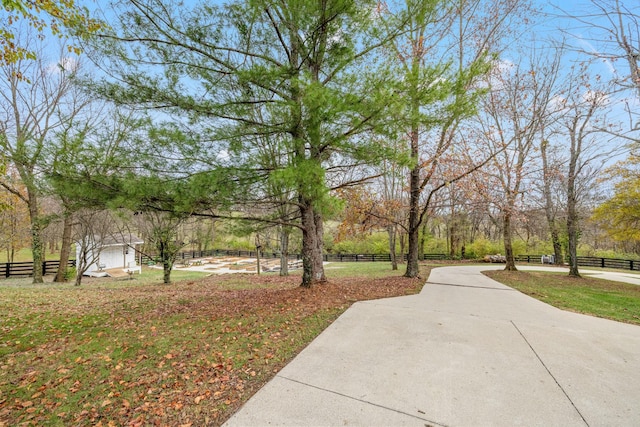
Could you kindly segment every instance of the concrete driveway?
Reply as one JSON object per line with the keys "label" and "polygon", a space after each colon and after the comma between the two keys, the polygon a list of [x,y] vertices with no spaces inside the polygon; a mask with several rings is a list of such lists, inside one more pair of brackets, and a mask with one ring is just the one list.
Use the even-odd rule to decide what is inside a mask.
{"label": "concrete driveway", "polygon": [[272,425],[307,426],[640,426],[640,327],[563,311],[547,305],[483,276],[480,271],[503,266],[457,266],[434,269],[420,295],[356,303],[340,317],[251,399],[224,425],[231,426],[261,426]]}

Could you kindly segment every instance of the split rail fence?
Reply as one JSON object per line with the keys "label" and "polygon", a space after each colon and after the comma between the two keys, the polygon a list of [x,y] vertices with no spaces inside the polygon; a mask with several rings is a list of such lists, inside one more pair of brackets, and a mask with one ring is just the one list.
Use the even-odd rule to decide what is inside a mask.
{"label": "split rail fence", "polygon": [[[578,266],[583,267],[620,269],[634,271],[640,271],[640,260],[619,259],[595,257],[578,257]],[[204,251],[186,251],[178,253],[177,260],[184,260],[208,257],[233,256],[244,257],[257,257],[257,251],[229,250],[216,249]],[[391,262],[390,254],[326,254],[322,256],[324,261],[333,262]],[[16,262],[12,263],[0,263],[0,277],[27,277],[33,275],[33,262]],[[51,260],[43,262],[43,275],[56,273],[59,265],[59,261]],[[520,255],[516,257],[516,262],[531,263],[541,263],[543,255]],[[422,255],[421,260],[444,260],[448,258],[445,254],[431,253]],[[280,258],[280,254],[276,252],[264,252],[260,254],[263,259],[275,259]],[[160,261],[157,257],[142,255],[142,262],[146,264]],[[301,254],[293,254],[288,257],[293,260],[301,260]],[[69,260],[68,267],[75,267],[75,260]],[[407,258],[405,253],[403,260]]]}
{"label": "split rail fence", "polygon": [[[177,256],[177,261],[209,257],[231,256],[257,258],[257,251],[232,250],[228,250],[214,249],[216,250],[198,251],[188,251],[180,252]],[[390,262],[391,258],[390,254],[323,254],[323,260],[329,262]],[[426,260],[442,260],[446,259],[446,254],[423,254],[421,259]],[[260,257],[266,259],[279,259],[281,254],[274,252],[260,251]],[[159,262],[159,257],[154,256],[142,255],[142,263]],[[290,254],[289,259],[294,260],[299,260],[303,258],[300,254]],[[406,261],[406,253],[402,258]]]}
{"label": "split rail fence", "polygon": [[[619,259],[595,257],[579,257],[577,259],[579,267],[587,267],[619,269],[635,271],[640,271],[640,261],[636,260]],[[516,261],[530,263],[541,263],[543,255],[520,255],[516,257]]]}

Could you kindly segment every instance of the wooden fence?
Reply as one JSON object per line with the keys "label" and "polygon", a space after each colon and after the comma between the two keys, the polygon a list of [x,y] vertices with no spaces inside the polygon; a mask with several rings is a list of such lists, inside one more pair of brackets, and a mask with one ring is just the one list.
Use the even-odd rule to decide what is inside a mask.
{"label": "wooden fence", "polygon": [[[33,276],[33,268],[34,262],[28,262],[0,263],[0,274],[6,278],[13,277],[24,277]],[[56,273],[60,262],[52,260],[50,261],[44,261],[42,265],[43,275]],[[75,260],[70,260],[68,264],[69,267],[75,267]]]}
{"label": "wooden fence", "polygon": [[[214,249],[216,250],[198,251],[188,251],[180,252],[177,256],[177,261],[199,258],[210,257],[233,256],[254,258],[258,256],[256,251],[230,250]],[[390,254],[323,254],[323,260],[329,262],[391,262]],[[445,254],[423,254],[421,259],[426,260],[442,260],[446,259]],[[276,252],[261,251],[260,256],[265,259],[276,259],[280,258],[280,254]],[[159,258],[156,256],[142,256],[142,263],[158,262]],[[299,260],[303,257],[299,254],[291,254],[288,259]],[[405,261],[407,257],[406,253],[403,257]]]}
{"label": "wooden fence", "polygon": [[[578,266],[583,267],[607,268],[640,271],[640,261],[634,260],[619,259],[595,257],[583,257],[577,256]],[[543,255],[520,255],[516,257],[516,261],[520,262],[535,263],[541,263]]]}
{"label": "wooden fence", "polygon": [[[593,257],[578,257],[578,265],[582,267],[589,267],[619,269],[635,271],[640,271],[640,261],[633,260]],[[229,256],[248,257],[256,257],[257,253],[253,251],[216,249],[204,251],[186,251],[178,253],[177,260],[185,260],[197,258]],[[391,262],[390,254],[324,254],[323,259],[328,262]],[[13,263],[0,263],[0,276],[8,277],[27,277],[33,275],[33,262],[15,262]],[[541,263],[543,255],[519,255],[515,257],[517,262],[532,263]],[[59,261],[52,260],[43,262],[43,275],[56,273],[59,265]],[[421,260],[447,260],[446,254],[433,253],[422,255]],[[277,252],[261,252],[261,257],[267,259],[276,259],[281,256]],[[157,257],[142,256],[142,262],[146,264],[159,261]],[[293,254],[288,257],[293,260],[301,260],[301,254]],[[70,260],[68,266],[75,267],[75,260]],[[406,253],[402,258],[406,261]]]}

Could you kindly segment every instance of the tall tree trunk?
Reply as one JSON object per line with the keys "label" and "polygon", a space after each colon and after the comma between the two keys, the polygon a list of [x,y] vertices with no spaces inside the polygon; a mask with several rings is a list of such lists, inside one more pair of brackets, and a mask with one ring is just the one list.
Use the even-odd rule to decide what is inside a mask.
{"label": "tall tree trunk", "polygon": [[256,269],[257,275],[260,275],[261,273],[261,247],[257,247],[256,250]]}
{"label": "tall tree trunk", "polygon": [[326,281],[324,273],[322,254],[322,247],[321,236],[323,231],[321,216],[315,213],[313,208],[310,202],[301,197],[300,210],[303,229],[302,250],[303,272],[301,287],[310,287],[314,284]]}
{"label": "tall tree trunk", "polygon": [[72,217],[69,212],[65,212],[64,217],[63,226],[62,245],[60,253],[59,264],[58,270],[54,279],[54,282],[62,282],[66,281],[66,276],[70,255],[72,235]]}
{"label": "tall tree trunk", "polygon": [[[576,181],[579,170],[578,163],[581,153],[582,137],[582,130],[577,125],[577,117],[573,122],[573,126],[570,130],[570,156],[567,177],[567,222],[568,244],[569,266],[569,276],[574,277],[580,277],[577,260],[577,249],[579,237],[579,219],[577,209],[578,201],[578,197],[576,193]],[[594,106],[592,106],[590,111],[593,111]],[[589,113],[588,117],[592,116]]]}
{"label": "tall tree trunk", "polygon": [[171,282],[171,272],[173,265],[172,261],[167,259],[163,259],[163,283],[166,284],[170,284]]}
{"label": "tall tree trunk", "polygon": [[162,261],[163,269],[163,284],[171,284],[171,274],[177,252],[177,250],[170,250],[171,241],[166,241],[161,238],[156,244],[156,248],[158,249]]}
{"label": "tall tree trunk", "polygon": [[503,216],[503,233],[505,252],[506,263],[505,270],[508,271],[517,271],[514,256],[512,244],[512,235],[511,214],[510,210],[506,210]]}
{"label": "tall tree trunk", "polygon": [[281,225],[280,234],[280,253],[281,251],[280,260],[280,276],[289,276],[288,266],[289,244],[289,231],[287,227]]}
{"label": "tall tree trunk", "polygon": [[562,251],[562,246],[560,240],[558,230],[554,220],[553,228],[551,232],[551,236],[554,253],[554,264],[559,266],[564,264],[564,259]]}
{"label": "tall tree trunk", "polygon": [[578,233],[579,233],[578,225],[577,198],[575,192],[575,172],[570,170],[576,167],[570,164],[570,169],[568,179],[567,219],[568,246],[569,264],[569,276],[576,277],[580,277],[577,260]]}
{"label": "tall tree trunk", "polygon": [[428,225],[427,221],[423,221],[423,223],[421,227],[422,229],[420,235],[419,256],[419,258],[423,258],[425,252],[426,252],[425,248],[426,244],[426,238],[428,234]]}
{"label": "tall tree trunk", "polygon": [[398,270],[398,264],[396,254],[396,226],[394,225],[387,226],[387,231],[389,239],[390,260],[392,265],[392,270]]}
{"label": "tall tree trunk", "polygon": [[451,259],[455,259],[457,251],[457,230],[455,217],[453,217],[450,224],[448,228],[449,240],[449,255]]}
{"label": "tall tree trunk", "polygon": [[564,262],[562,252],[562,247],[559,238],[558,226],[555,220],[555,216],[553,202],[551,194],[551,174],[549,169],[547,153],[548,141],[544,140],[541,144],[541,153],[543,168],[543,189],[545,200],[545,212],[548,225],[550,232],[554,253],[554,263],[561,266]]}
{"label": "tall tree trunk", "polygon": [[33,283],[43,283],[43,276],[44,244],[42,238],[42,221],[39,215],[38,197],[33,192],[29,190],[28,201],[28,207],[30,216],[32,245],[33,267]]}
{"label": "tall tree trunk", "polygon": [[419,162],[419,134],[417,128],[413,128],[411,132],[411,157],[414,164],[410,173],[410,200],[409,213],[408,236],[408,255],[406,271],[404,276],[410,278],[418,277],[419,273],[419,258],[418,254],[419,244],[420,208],[419,202],[420,194],[420,174],[421,168]]}

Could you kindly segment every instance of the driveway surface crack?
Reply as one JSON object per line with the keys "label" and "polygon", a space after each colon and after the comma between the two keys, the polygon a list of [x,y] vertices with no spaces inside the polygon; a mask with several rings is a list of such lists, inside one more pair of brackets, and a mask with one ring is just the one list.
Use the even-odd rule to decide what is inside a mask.
{"label": "driveway surface crack", "polygon": [[444,283],[427,281],[425,284],[429,284],[441,286],[463,287],[464,288],[485,289],[501,291],[515,291],[515,289],[511,288],[501,288],[486,286],[481,286],[465,285],[448,283]]}
{"label": "driveway surface crack", "polygon": [[321,391],[333,394],[350,399],[356,401],[377,407],[383,409],[391,411],[404,415],[429,423],[427,426],[432,427],[449,427],[448,425],[439,423],[420,416],[378,404],[365,400],[357,398],[338,392],[310,384],[290,378],[280,375],[277,376],[283,379],[309,387],[314,388]]}
{"label": "driveway surface crack", "polygon": [[575,404],[571,398],[547,366],[531,344],[527,339],[523,333],[511,319],[511,323],[518,332],[542,365],[566,397],[574,408],[587,427],[589,424],[585,418]]}

